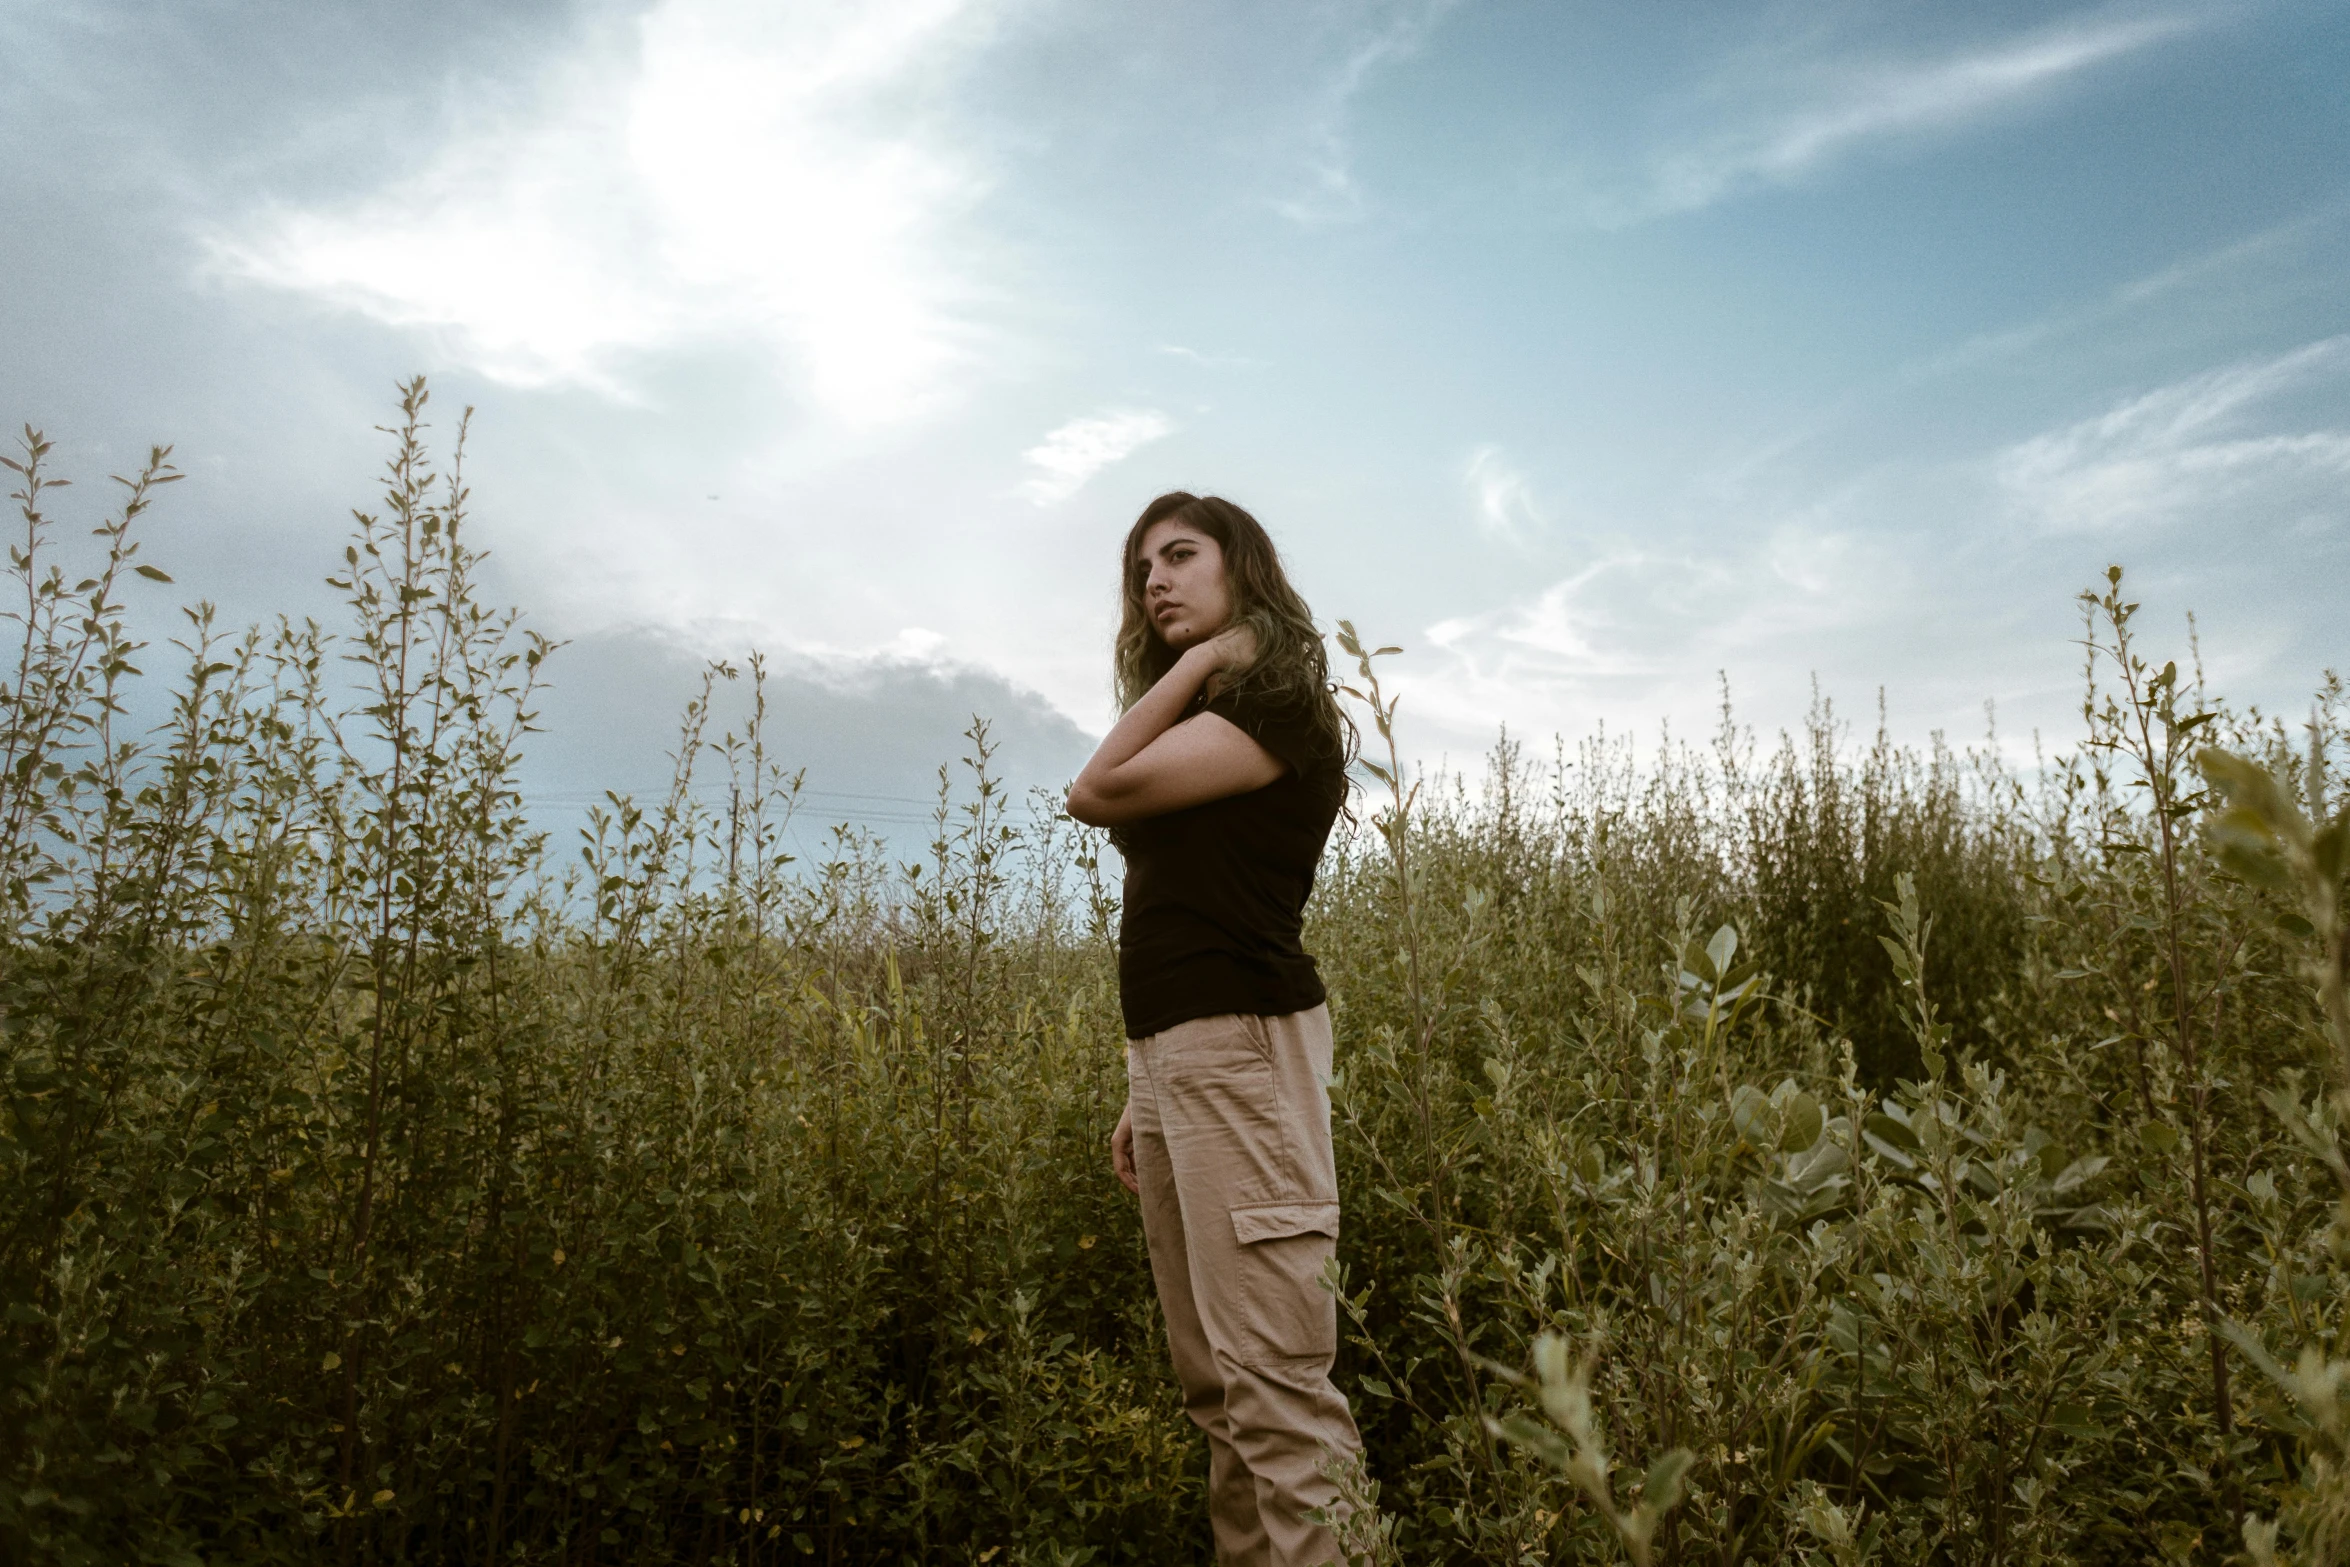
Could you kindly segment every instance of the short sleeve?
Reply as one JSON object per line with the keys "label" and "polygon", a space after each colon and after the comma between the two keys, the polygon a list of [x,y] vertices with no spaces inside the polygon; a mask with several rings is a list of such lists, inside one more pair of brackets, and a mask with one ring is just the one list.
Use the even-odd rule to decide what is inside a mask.
{"label": "short sleeve", "polygon": [[1333,759],[1306,700],[1291,694],[1272,696],[1245,688],[1220,692],[1205,703],[1203,711],[1214,713],[1230,721],[1301,778],[1330,764]]}

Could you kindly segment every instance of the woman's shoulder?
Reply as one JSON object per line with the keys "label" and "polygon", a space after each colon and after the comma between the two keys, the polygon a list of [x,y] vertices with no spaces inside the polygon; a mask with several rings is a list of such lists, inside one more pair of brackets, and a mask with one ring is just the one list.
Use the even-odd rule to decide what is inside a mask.
{"label": "woman's shoulder", "polygon": [[1312,686],[1273,686],[1245,680],[1208,698],[1201,709],[1225,718],[1299,773],[1343,767],[1343,748],[1335,705],[1327,692]]}

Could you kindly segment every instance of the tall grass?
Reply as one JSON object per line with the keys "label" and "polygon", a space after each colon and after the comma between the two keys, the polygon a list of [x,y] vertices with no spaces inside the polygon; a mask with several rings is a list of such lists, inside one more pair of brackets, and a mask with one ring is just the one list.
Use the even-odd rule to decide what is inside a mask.
{"label": "tall grass", "polygon": [[[59,573],[45,443],[18,455],[17,658],[0,725],[0,1554],[29,1561],[1170,1562],[1205,1559],[1200,1450],[1171,1386],[1135,1214],[1105,1167],[1122,1091],[1110,873],[1097,840],[1039,803],[1006,799],[976,723],[918,864],[841,833],[826,864],[789,860],[790,739],[689,706],[663,800],[610,799],[575,844],[533,833],[515,779],[553,647],[479,601],[461,465],[434,469],[421,384],[406,389],[379,508],[358,517],[336,581],[350,619],[226,634],[191,610],[166,727],[121,733],[138,647],[121,600],[167,453],[132,480],[88,577]],[[2118,574],[2083,602],[2093,659],[2079,747],[2024,779],[1990,756],[1852,742],[1830,709],[1769,751],[1729,724],[1710,749],[1496,748],[1482,780],[1410,782],[1394,749],[1329,855],[1309,918],[1338,1021],[1346,1387],[1370,1442],[1358,1547],[1408,1561],[1931,1562],[2343,1560],[2350,1374],[2341,1339],[2350,1242],[2338,683],[2302,732],[2226,707],[2144,652]],[[1366,724],[1393,739],[1384,672],[1348,632]],[[689,786],[708,767],[728,774],[722,809]]]}

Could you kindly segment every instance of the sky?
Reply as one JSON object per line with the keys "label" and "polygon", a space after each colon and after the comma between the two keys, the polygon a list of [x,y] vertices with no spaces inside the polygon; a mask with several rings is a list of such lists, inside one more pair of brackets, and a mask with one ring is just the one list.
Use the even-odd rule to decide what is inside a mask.
{"label": "sky", "polygon": [[1107,654],[1122,531],[1151,495],[1176,487],[1231,497],[1265,522],[1316,614],[1394,644],[1411,754],[1469,764],[1504,725],[1521,738],[1710,733],[1723,695],[1766,741],[1821,694],[1902,737],[2065,746],[2079,731],[2079,590],[2125,564],[2151,649],[2184,655],[2191,610],[2208,679],[2230,698],[2294,716],[2350,633],[2350,6],[2285,0],[2129,5],[1346,0],[1132,6],[1053,0],[728,0],[122,4],[0,0],[0,419],[43,427],[81,488],[167,441],[183,471],[146,548],[184,591],[238,622],[334,609],[324,580],[380,463],[398,379],[428,375],[441,435],[474,406],[468,469],[493,590],[563,640],[532,788],[552,803],[651,786],[701,659],[766,651],[785,752],[807,767],[816,813],[902,826],[980,712],[1015,788],[1065,782],[1112,718]]}

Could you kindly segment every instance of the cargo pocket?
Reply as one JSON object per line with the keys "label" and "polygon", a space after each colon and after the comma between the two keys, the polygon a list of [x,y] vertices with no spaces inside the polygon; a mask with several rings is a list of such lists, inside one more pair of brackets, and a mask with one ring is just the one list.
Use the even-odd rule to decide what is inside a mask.
{"label": "cargo pocket", "polygon": [[1334,1253],[1339,1224],[1339,1205],[1333,1201],[1244,1206],[1230,1210],[1238,1247],[1237,1299],[1241,1324],[1239,1351],[1244,1364],[1257,1366],[1305,1363],[1329,1364],[1337,1349],[1336,1301],[1320,1282],[1326,1264]]}

